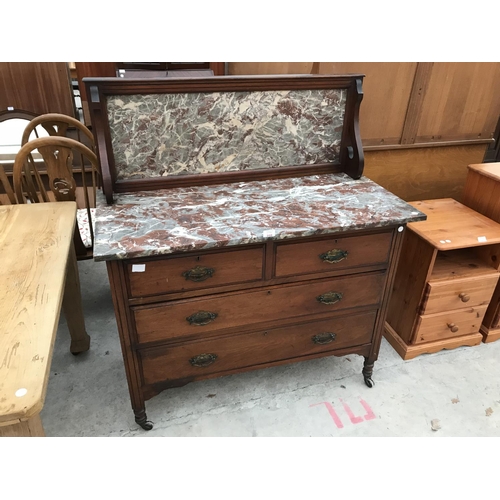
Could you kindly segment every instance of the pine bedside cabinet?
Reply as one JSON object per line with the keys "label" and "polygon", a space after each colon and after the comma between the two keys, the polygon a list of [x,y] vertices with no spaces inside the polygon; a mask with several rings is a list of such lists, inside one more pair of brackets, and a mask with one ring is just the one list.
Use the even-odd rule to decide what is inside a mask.
{"label": "pine bedside cabinet", "polygon": [[416,224],[409,224],[405,236],[386,321],[385,336],[405,361],[423,353],[430,353],[465,345],[472,346],[481,343],[482,336],[479,330],[500,275],[498,269],[500,261],[500,225],[484,216],[452,199],[433,200],[410,202],[414,207],[427,215],[427,221]]}

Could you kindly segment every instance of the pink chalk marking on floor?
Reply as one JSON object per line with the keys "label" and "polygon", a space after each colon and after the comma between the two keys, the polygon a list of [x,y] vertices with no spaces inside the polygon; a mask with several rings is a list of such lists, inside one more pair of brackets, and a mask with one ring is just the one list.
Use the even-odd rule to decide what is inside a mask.
{"label": "pink chalk marking on floor", "polygon": [[366,411],[367,412],[365,416],[364,414],[364,420],[371,420],[376,418],[376,417],[370,406],[364,400],[360,398],[360,402],[363,407]]}
{"label": "pink chalk marking on floor", "polygon": [[319,403],[310,405],[310,407],[316,406],[324,404],[337,427],[338,428],[342,428],[344,427],[342,422],[335,411],[331,403],[327,402],[323,402]]}
{"label": "pink chalk marking on floor", "polygon": [[339,398],[349,418],[353,424],[356,424],[360,423],[364,421],[362,417],[355,416],[351,409],[350,408],[347,403],[346,403],[340,398]]}

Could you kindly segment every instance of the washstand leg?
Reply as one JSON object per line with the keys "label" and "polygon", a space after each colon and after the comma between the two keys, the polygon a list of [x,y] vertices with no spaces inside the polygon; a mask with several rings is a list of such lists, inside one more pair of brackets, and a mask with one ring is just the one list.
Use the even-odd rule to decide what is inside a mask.
{"label": "washstand leg", "polygon": [[134,410],[135,420],[136,423],[145,430],[151,430],[153,427],[153,422],[147,420],[145,409],[142,409],[138,410]]}
{"label": "washstand leg", "polygon": [[372,379],[372,375],[374,366],[374,361],[372,361],[367,357],[365,357],[365,359],[362,372],[364,379],[365,384],[370,388],[371,388],[375,385]]}

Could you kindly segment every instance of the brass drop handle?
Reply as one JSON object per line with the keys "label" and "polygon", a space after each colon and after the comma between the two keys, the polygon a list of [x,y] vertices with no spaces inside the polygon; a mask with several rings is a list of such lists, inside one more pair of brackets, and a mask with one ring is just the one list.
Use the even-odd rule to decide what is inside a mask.
{"label": "brass drop handle", "polygon": [[464,293],[460,293],[459,296],[462,302],[468,302],[470,300],[470,296],[468,294]]}
{"label": "brass drop handle", "polygon": [[448,323],[447,325],[450,330],[454,333],[458,331],[459,329],[460,328],[453,323]]}
{"label": "brass drop handle", "polygon": [[213,312],[205,311],[200,311],[193,314],[186,318],[189,324],[199,326],[207,325],[208,324],[217,318],[218,314]]}
{"label": "brass drop handle", "polygon": [[194,282],[200,282],[205,280],[213,276],[215,269],[201,266],[196,266],[194,268],[184,272],[181,274],[187,279],[185,280],[190,280]]}
{"label": "brass drop handle", "polygon": [[326,252],[319,255],[320,259],[330,264],[337,263],[347,258],[348,252],[343,250],[337,249],[333,249],[327,252]]}
{"label": "brass drop handle", "polygon": [[343,299],[343,294],[339,292],[327,292],[327,293],[320,295],[316,297],[317,301],[318,301],[324,304],[329,305],[334,304],[338,302]]}
{"label": "brass drop handle", "polygon": [[190,362],[192,366],[201,367],[207,367],[216,361],[217,357],[219,357],[215,354],[209,353],[203,353],[205,354],[200,354],[191,358],[189,361]]}
{"label": "brass drop handle", "polygon": [[316,344],[323,345],[328,344],[332,342],[336,339],[336,334],[334,333],[324,332],[326,333],[319,334],[312,337],[312,341]]}

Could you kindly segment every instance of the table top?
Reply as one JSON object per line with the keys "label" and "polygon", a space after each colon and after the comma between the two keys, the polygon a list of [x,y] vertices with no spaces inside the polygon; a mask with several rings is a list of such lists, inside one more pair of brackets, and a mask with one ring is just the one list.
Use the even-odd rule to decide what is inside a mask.
{"label": "table top", "polygon": [[183,187],[150,191],[116,194],[114,205],[107,205],[104,197],[101,193],[97,201],[94,254],[95,260],[115,260],[253,243],[333,233],[344,231],[392,226],[426,219],[425,215],[383,188],[365,177],[355,181],[344,173],[330,174],[206,186]]}
{"label": "table top", "polygon": [[487,177],[493,178],[493,179],[498,181],[500,178],[500,162],[491,162],[493,163],[473,164],[468,166],[469,169],[474,171]]}
{"label": "table top", "polygon": [[500,224],[499,224],[467,207],[455,200],[450,198],[433,200],[415,201],[409,203],[414,207],[427,215],[427,221],[416,224],[409,224],[409,228],[438,249],[444,251],[500,243]]}
{"label": "table top", "polygon": [[0,206],[0,421],[0,425],[12,424],[29,418],[40,412],[44,403],[50,365],[64,289],[68,253],[73,240],[73,234],[76,217],[76,202],[58,202],[37,204]]}

